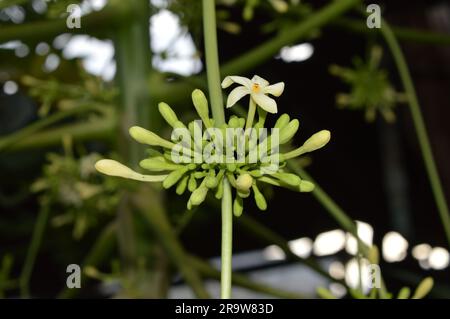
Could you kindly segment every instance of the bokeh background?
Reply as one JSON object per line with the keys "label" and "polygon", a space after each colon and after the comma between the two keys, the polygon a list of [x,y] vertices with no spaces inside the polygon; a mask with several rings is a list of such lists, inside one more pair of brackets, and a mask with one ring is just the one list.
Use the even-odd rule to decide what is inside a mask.
{"label": "bokeh background", "polygon": [[[257,74],[272,82],[285,81],[286,89],[278,101],[279,109],[300,120],[300,129],[295,141],[298,145],[317,130],[328,129],[332,132],[332,140],[328,146],[305,160],[306,168],[322,188],[358,223],[361,237],[369,244],[375,244],[380,248],[382,273],[391,291],[398,291],[403,285],[415,287],[422,277],[432,276],[436,283],[431,297],[450,298],[449,252],[444,233],[429,184],[409,109],[405,103],[395,105],[396,122],[388,123],[380,116],[371,124],[365,120],[363,111],[341,109],[336,106],[336,93],[349,91],[349,86],[328,72],[331,64],[351,67],[355,56],[366,58],[370,45],[379,44],[384,52],[379,66],[388,72],[389,79],[397,91],[403,91],[392,56],[380,37],[368,35],[364,29],[355,31],[335,21],[280,50],[278,54],[241,75]],[[0,1],[0,141],[30,125],[57,113],[84,104],[118,105],[125,86],[120,84],[121,61],[117,49],[120,16],[100,19],[109,6],[118,4],[100,0],[85,0],[80,3],[83,13],[81,30],[75,31],[47,32],[43,25],[38,25],[23,38],[7,35],[12,29],[32,23],[65,19],[67,5],[78,1],[34,1]],[[119,128],[105,135],[99,134],[79,140],[65,133],[49,139],[41,145],[18,139],[0,151],[0,259],[5,267],[5,256],[13,260],[8,277],[0,277],[0,289],[7,298],[21,295],[18,283],[44,198],[51,202],[48,222],[30,280],[31,297],[56,297],[63,290],[67,274],[66,266],[71,263],[81,264],[104,227],[115,218],[122,184],[116,180],[100,181],[92,177],[102,190],[94,202],[67,201],[67,197],[81,195],[70,189],[61,192],[65,180],[73,180],[57,169],[62,158],[49,158],[49,154],[71,154],[75,164],[83,157],[89,166],[89,154],[117,154],[116,140],[121,139]],[[450,128],[447,122],[450,117],[450,5],[445,1],[376,1],[383,9],[383,16],[391,25],[439,33],[444,40],[437,44],[425,36],[423,40],[400,39],[416,87],[446,198],[450,199]],[[174,109],[189,118],[191,110],[190,90],[177,90],[182,82],[194,86],[205,70],[200,1],[175,1],[153,0],[144,4],[149,11],[147,42],[143,41],[139,47],[121,46],[129,51],[147,49],[148,82],[144,85],[150,92],[150,109],[163,99],[170,102]],[[330,216],[314,196],[275,189],[270,194],[268,210],[261,213],[250,200],[244,213],[289,241],[291,247],[301,258],[312,257],[333,277],[354,286],[358,280],[354,241]],[[299,4],[292,2],[287,12],[280,12],[268,1],[259,1],[250,20],[245,15],[246,1],[218,1],[218,33],[220,61],[224,63],[261,44],[306,18],[298,8],[320,9],[331,1],[304,1]],[[320,276],[301,263],[288,259],[280,248],[257,239],[237,220],[234,232],[235,268],[256,281],[314,297],[317,286],[327,287],[340,298],[346,294],[343,286]],[[220,252],[220,215],[214,205],[209,204],[194,213],[178,238],[187,252],[218,264]],[[116,247],[107,252],[95,268],[103,277],[91,270],[91,279],[85,282],[76,297],[108,297],[123,291],[125,272],[114,270],[121,251]],[[163,253],[155,253],[148,258],[159,261],[166,270],[168,291],[161,295],[151,293],[140,295],[146,297],[186,297],[194,296]],[[179,198],[172,190],[164,194],[166,210],[174,224],[183,219],[186,196]],[[68,117],[44,129],[81,122],[93,121],[97,115]],[[88,31],[83,27],[84,16],[98,13],[98,25]],[[236,288],[235,297],[268,297],[247,289]],[[218,281],[208,280],[207,286],[213,295],[217,293]],[[345,18],[363,21],[357,12],[349,12]],[[73,226],[79,218],[83,229],[78,236]],[[62,204],[51,196],[66,196]],[[161,133],[168,129],[161,124],[157,124]],[[12,285],[2,288],[1,281]],[[36,184],[39,180],[48,187]]]}

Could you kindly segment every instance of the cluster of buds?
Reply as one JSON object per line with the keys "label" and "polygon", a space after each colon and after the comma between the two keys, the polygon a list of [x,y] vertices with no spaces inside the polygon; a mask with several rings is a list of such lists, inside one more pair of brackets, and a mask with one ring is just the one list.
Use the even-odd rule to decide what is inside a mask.
{"label": "cluster of buds", "polygon": [[152,147],[148,152],[149,157],[144,159],[138,164],[152,175],[143,175],[115,161],[107,159],[96,162],[96,169],[101,173],[145,182],[161,182],[165,189],[176,187],[176,193],[180,195],[187,191],[191,193],[187,204],[188,210],[204,202],[208,193],[213,193],[218,200],[223,196],[223,179],[227,180],[235,190],[233,209],[235,215],[240,216],[243,211],[243,199],[253,196],[258,208],[264,211],[267,207],[267,202],[260,189],[262,183],[288,188],[300,192],[311,192],[314,188],[313,184],[285,170],[286,161],[318,149],[327,144],[330,138],[330,132],[325,130],[314,134],[299,148],[283,153],[279,151],[279,145],[287,144],[295,135],[299,127],[298,119],[291,120],[287,113],[280,116],[269,134],[264,126],[266,111],[277,113],[276,102],[265,94],[280,95],[285,85],[280,83],[271,86],[262,78],[255,76],[252,80],[240,77],[227,77],[222,85],[226,87],[235,82],[244,85],[239,94],[230,94],[232,101],[226,104],[230,107],[246,94],[250,95],[250,104],[262,108],[258,111],[260,118],[253,126],[253,117],[243,118],[231,116],[227,122],[214,128],[215,122],[210,116],[208,102],[203,92],[197,89],[192,92],[192,101],[200,119],[185,124],[180,121],[172,108],[165,103],[160,103],[158,107],[161,115],[173,129],[170,140],[164,138],[143,128],[135,126],[129,129],[130,136],[138,142]]}
{"label": "cluster of buds", "polygon": [[366,119],[369,123],[375,120],[377,111],[382,115],[387,122],[391,122],[395,121],[395,114],[393,110],[397,103],[405,102],[406,98],[405,94],[397,92],[389,80],[387,71],[379,68],[379,66],[382,56],[382,48],[375,46],[371,49],[369,60],[366,62],[359,58],[354,58],[354,68],[347,68],[335,65],[330,66],[330,73],[335,75],[351,86],[351,93],[339,93],[336,97],[336,102],[338,107],[356,110],[364,110]]}

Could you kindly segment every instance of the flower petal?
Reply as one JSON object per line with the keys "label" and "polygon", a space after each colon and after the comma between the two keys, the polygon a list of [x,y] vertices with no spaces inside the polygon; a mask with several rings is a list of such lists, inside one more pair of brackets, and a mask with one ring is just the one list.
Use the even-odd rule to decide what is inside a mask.
{"label": "flower petal", "polygon": [[257,75],[254,75],[252,79],[251,80],[252,83],[256,83],[259,84],[260,87],[263,88],[269,85],[269,82],[263,78]]}
{"label": "flower petal", "polygon": [[270,113],[277,113],[277,105],[274,99],[271,98],[262,93],[254,93],[250,96],[253,98],[257,105],[259,105],[261,108]]}
{"label": "flower petal", "polygon": [[263,89],[263,92],[266,94],[270,94],[277,97],[281,95],[283,93],[285,84],[283,83],[285,82],[281,82],[271,85],[268,86]]}
{"label": "flower petal", "polygon": [[249,88],[251,87],[251,80],[247,78],[239,76],[228,76],[226,77],[225,77],[221,84],[222,88],[226,88],[230,86],[234,83],[237,83]]}
{"label": "flower petal", "polygon": [[228,96],[227,103],[226,107],[228,108],[232,106],[243,97],[251,92],[250,91],[248,88],[247,88],[243,86],[239,86],[232,90]]}

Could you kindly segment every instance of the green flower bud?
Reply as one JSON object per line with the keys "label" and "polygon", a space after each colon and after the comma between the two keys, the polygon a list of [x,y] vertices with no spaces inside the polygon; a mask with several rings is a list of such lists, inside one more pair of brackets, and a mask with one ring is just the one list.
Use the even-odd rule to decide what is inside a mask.
{"label": "green flower bud", "polygon": [[279,139],[279,143],[282,144],[289,142],[299,129],[299,121],[296,119],[294,119],[286,126],[280,129]]}
{"label": "green flower bud", "polygon": [[205,186],[210,189],[217,187],[218,183],[217,178],[214,176],[208,175],[210,176],[205,177],[206,181],[205,182]]}
{"label": "green flower bud", "polygon": [[243,198],[247,198],[249,197],[251,192],[250,193],[250,189],[249,189],[246,191],[242,191],[238,189],[237,188],[237,193],[239,197]]}
{"label": "green flower bud", "polygon": [[176,113],[173,110],[169,105],[163,102],[162,102],[158,104],[158,108],[160,113],[165,120],[170,126],[174,127],[175,124],[178,120]]}
{"label": "green flower bud", "polygon": [[166,190],[167,189],[171,187],[179,181],[182,177],[188,170],[188,167],[185,166],[185,167],[180,168],[171,172],[163,182],[163,186]]}
{"label": "green flower bud", "polygon": [[243,209],[243,199],[241,197],[237,196],[236,197],[234,200],[233,207],[233,212],[236,217],[238,217],[242,215]]}
{"label": "green flower bud", "polygon": [[397,299],[408,299],[410,296],[411,292],[409,288],[407,287],[403,287],[399,292]]}
{"label": "green flower bud", "polygon": [[239,118],[239,126],[240,128],[244,128],[246,121],[246,119],[244,118]]}
{"label": "green flower bud", "polygon": [[312,192],[314,190],[315,186],[314,184],[308,181],[302,180],[299,186],[300,192]]}
{"label": "green flower bud", "polygon": [[301,179],[300,177],[294,174],[288,173],[276,173],[272,175],[277,178],[283,182],[291,186],[293,186],[295,187],[300,185],[302,180]]}
{"label": "green flower bud", "polygon": [[429,277],[428,277],[423,280],[422,281],[417,288],[413,296],[412,295],[412,299],[421,299],[425,297],[432,289],[434,284],[434,282],[433,278]]}
{"label": "green flower bud", "polygon": [[187,203],[187,209],[190,210],[192,209],[192,204],[190,200],[190,198]]}
{"label": "green flower bud", "polygon": [[259,209],[263,211],[267,209],[267,203],[263,195],[258,188],[256,184],[253,184],[252,188],[254,193],[254,197],[256,204]]}
{"label": "green flower bud", "polygon": [[116,161],[108,159],[104,159],[96,162],[95,167],[97,171],[106,175],[131,179],[139,181],[150,182],[160,182],[165,180],[168,175],[143,175],[136,172],[124,165]]}
{"label": "green flower bud", "polygon": [[288,114],[282,114],[277,120],[274,127],[280,129],[284,127],[289,123],[290,119],[290,118]]}
{"label": "green flower bud", "polygon": [[253,183],[253,179],[251,175],[247,173],[246,173],[239,175],[236,181],[236,188],[240,191],[244,193],[248,191],[252,185]]}
{"label": "green flower bud", "polygon": [[327,144],[330,140],[331,135],[329,130],[323,130],[313,135],[303,144],[302,148],[303,148],[305,152],[311,152],[321,148]]}
{"label": "green flower bud", "polygon": [[192,100],[196,110],[202,120],[207,127],[211,127],[211,123],[209,119],[209,113],[208,102],[205,95],[204,94],[201,90],[197,89],[195,89],[192,93]]}
{"label": "green flower bud", "polygon": [[171,148],[175,146],[173,143],[166,140],[162,138],[156,134],[141,127],[136,126],[132,126],[129,130],[130,135],[138,142],[140,143],[149,145],[154,146],[159,146],[171,149]]}
{"label": "green flower bud", "polygon": [[262,177],[263,176],[263,172],[262,174],[261,170],[257,169],[258,170],[253,170],[248,172],[250,175],[256,178]]}
{"label": "green flower bud", "polygon": [[189,178],[188,185],[188,189],[191,193],[192,192],[197,188],[197,182],[195,177],[194,174],[191,174]]}
{"label": "green flower bud", "polygon": [[187,128],[184,124],[184,123],[178,120],[174,122],[173,127],[173,128],[177,129],[178,128],[183,128],[187,129]]}
{"label": "green flower bud", "polygon": [[176,170],[183,167],[182,165],[171,163],[165,161],[164,157],[160,157],[156,158],[151,158],[142,160],[139,164],[141,167],[147,170],[154,171],[155,171]]}
{"label": "green flower bud", "polygon": [[216,199],[221,199],[223,195],[223,183],[222,179],[220,179],[217,186],[217,190],[215,194]]}
{"label": "green flower bud", "polygon": [[205,199],[209,189],[208,188],[204,186],[201,186],[195,190],[191,195],[190,199],[188,200],[193,204],[191,205],[197,206],[201,204]]}
{"label": "green flower bud", "polygon": [[233,172],[235,171],[237,167],[235,163],[227,163],[226,166],[228,171]]}
{"label": "green flower bud", "polygon": [[296,149],[285,154],[281,154],[280,161],[284,161],[289,159],[294,158],[303,154],[314,151],[321,148],[326,145],[329,141],[331,135],[329,130],[323,130],[313,135],[300,147]]}
{"label": "green flower bud", "polygon": [[178,184],[176,188],[176,192],[178,195],[182,195],[185,192],[187,185],[189,177],[188,175],[185,175]]}
{"label": "green flower bud", "polygon": [[228,123],[229,127],[234,128],[238,128],[239,126],[239,118],[237,116],[233,115],[232,115],[229,120]]}

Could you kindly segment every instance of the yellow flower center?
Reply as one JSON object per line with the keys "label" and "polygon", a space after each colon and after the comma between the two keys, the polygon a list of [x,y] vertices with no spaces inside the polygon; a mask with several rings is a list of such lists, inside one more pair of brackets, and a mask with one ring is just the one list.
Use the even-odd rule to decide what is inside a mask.
{"label": "yellow flower center", "polygon": [[260,85],[257,83],[253,83],[252,86],[252,91],[255,93],[259,93],[261,88],[260,89]]}

